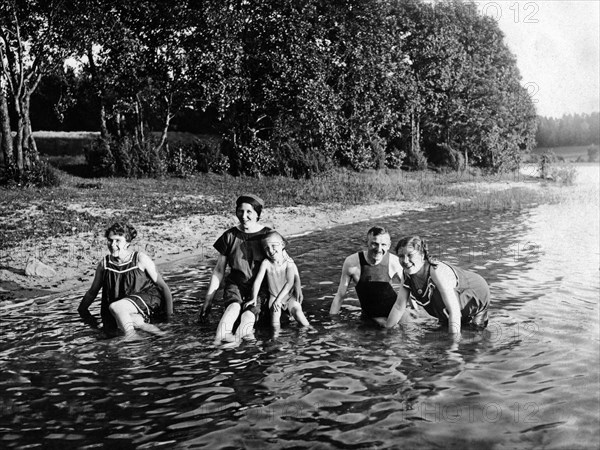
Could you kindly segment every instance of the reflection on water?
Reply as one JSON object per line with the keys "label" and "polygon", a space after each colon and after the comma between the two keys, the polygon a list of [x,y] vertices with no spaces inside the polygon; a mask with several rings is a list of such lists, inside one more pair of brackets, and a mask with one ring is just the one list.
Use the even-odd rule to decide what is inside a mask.
{"label": "reflection on water", "polygon": [[[342,260],[362,245],[368,224],[360,223],[290,240],[290,252],[300,268],[305,294],[305,306],[313,331],[287,324],[275,340],[267,330],[258,330],[257,341],[229,350],[212,346],[215,324],[201,327],[195,323],[200,297],[207,287],[211,267],[193,266],[180,268],[166,277],[177,301],[177,318],[164,326],[169,335],[141,340],[106,339],[81,324],[75,311],[83,291],[57,299],[41,299],[17,305],[0,304],[0,447],[5,448],[99,448],[261,448],[268,447],[371,448],[396,447],[598,448],[599,289],[598,198],[586,204],[543,205],[529,210],[504,212],[437,210],[379,221],[394,232],[394,242],[403,234],[420,233],[430,238],[434,252],[441,258],[479,272],[490,282],[493,296],[491,324],[485,333],[464,332],[462,342],[454,347],[432,319],[417,310],[403,327],[389,331],[372,328],[359,321],[359,304],[352,289],[338,319],[326,314],[337,285]],[[223,309],[220,303],[212,314],[214,323]]]}

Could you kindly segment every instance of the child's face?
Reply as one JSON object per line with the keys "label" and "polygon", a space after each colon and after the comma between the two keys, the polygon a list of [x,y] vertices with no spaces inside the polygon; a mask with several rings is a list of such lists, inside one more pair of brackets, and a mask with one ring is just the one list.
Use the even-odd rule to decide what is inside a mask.
{"label": "child's face", "polygon": [[424,263],[424,255],[417,250],[411,247],[405,247],[399,250],[398,255],[401,265],[406,273],[412,275],[416,273],[420,270]]}
{"label": "child's face", "polygon": [[236,215],[240,223],[244,229],[248,229],[253,227],[258,221],[258,215],[254,209],[253,206],[247,203],[242,203],[236,210]]}
{"label": "child's face", "polygon": [[122,255],[126,250],[130,244],[126,240],[125,236],[115,234],[111,232],[107,239],[107,246],[110,252],[113,257],[118,257]]}
{"label": "child's face", "polygon": [[283,251],[285,246],[282,240],[276,237],[271,237],[263,241],[264,249],[267,256],[270,260],[275,261],[280,261],[283,257]]}

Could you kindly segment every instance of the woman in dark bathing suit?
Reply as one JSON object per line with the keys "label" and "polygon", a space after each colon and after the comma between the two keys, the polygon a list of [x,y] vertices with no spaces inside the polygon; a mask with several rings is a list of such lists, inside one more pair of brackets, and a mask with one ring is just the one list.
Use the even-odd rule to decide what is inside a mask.
{"label": "woman in dark bathing suit", "polygon": [[488,284],[480,275],[440,261],[434,261],[428,255],[426,242],[417,236],[410,236],[400,240],[396,247],[396,251],[403,269],[404,283],[397,300],[387,320],[386,327],[391,327],[397,324],[404,313],[409,295],[432,316],[438,318],[443,325],[447,325],[449,333],[456,336],[460,336],[461,327],[468,326],[475,329],[482,329],[486,327],[488,322],[488,310],[490,302],[490,293]]}

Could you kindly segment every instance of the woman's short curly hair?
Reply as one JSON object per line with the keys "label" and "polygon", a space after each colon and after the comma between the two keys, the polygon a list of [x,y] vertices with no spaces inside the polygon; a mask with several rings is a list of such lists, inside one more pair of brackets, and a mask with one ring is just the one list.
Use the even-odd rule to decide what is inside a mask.
{"label": "woman's short curly hair", "polygon": [[137,236],[137,232],[135,228],[129,224],[120,222],[116,222],[108,228],[106,229],[105,234],[105,238],[108,238],[111,233],[116,235],[120,235],[124,236],[127,242],[131,242]]}

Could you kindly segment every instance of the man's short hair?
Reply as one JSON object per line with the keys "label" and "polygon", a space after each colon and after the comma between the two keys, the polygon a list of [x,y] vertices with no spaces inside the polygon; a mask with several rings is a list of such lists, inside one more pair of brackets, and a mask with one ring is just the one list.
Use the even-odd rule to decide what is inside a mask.
{"label": "man's short hair", "polygon": [[375,226],[371,228],[370,228],[367,233],[367,237],[371,236],[375,237],[376,236],[387,234],[387,235],[391,234],[383,227],[379,226]]}

